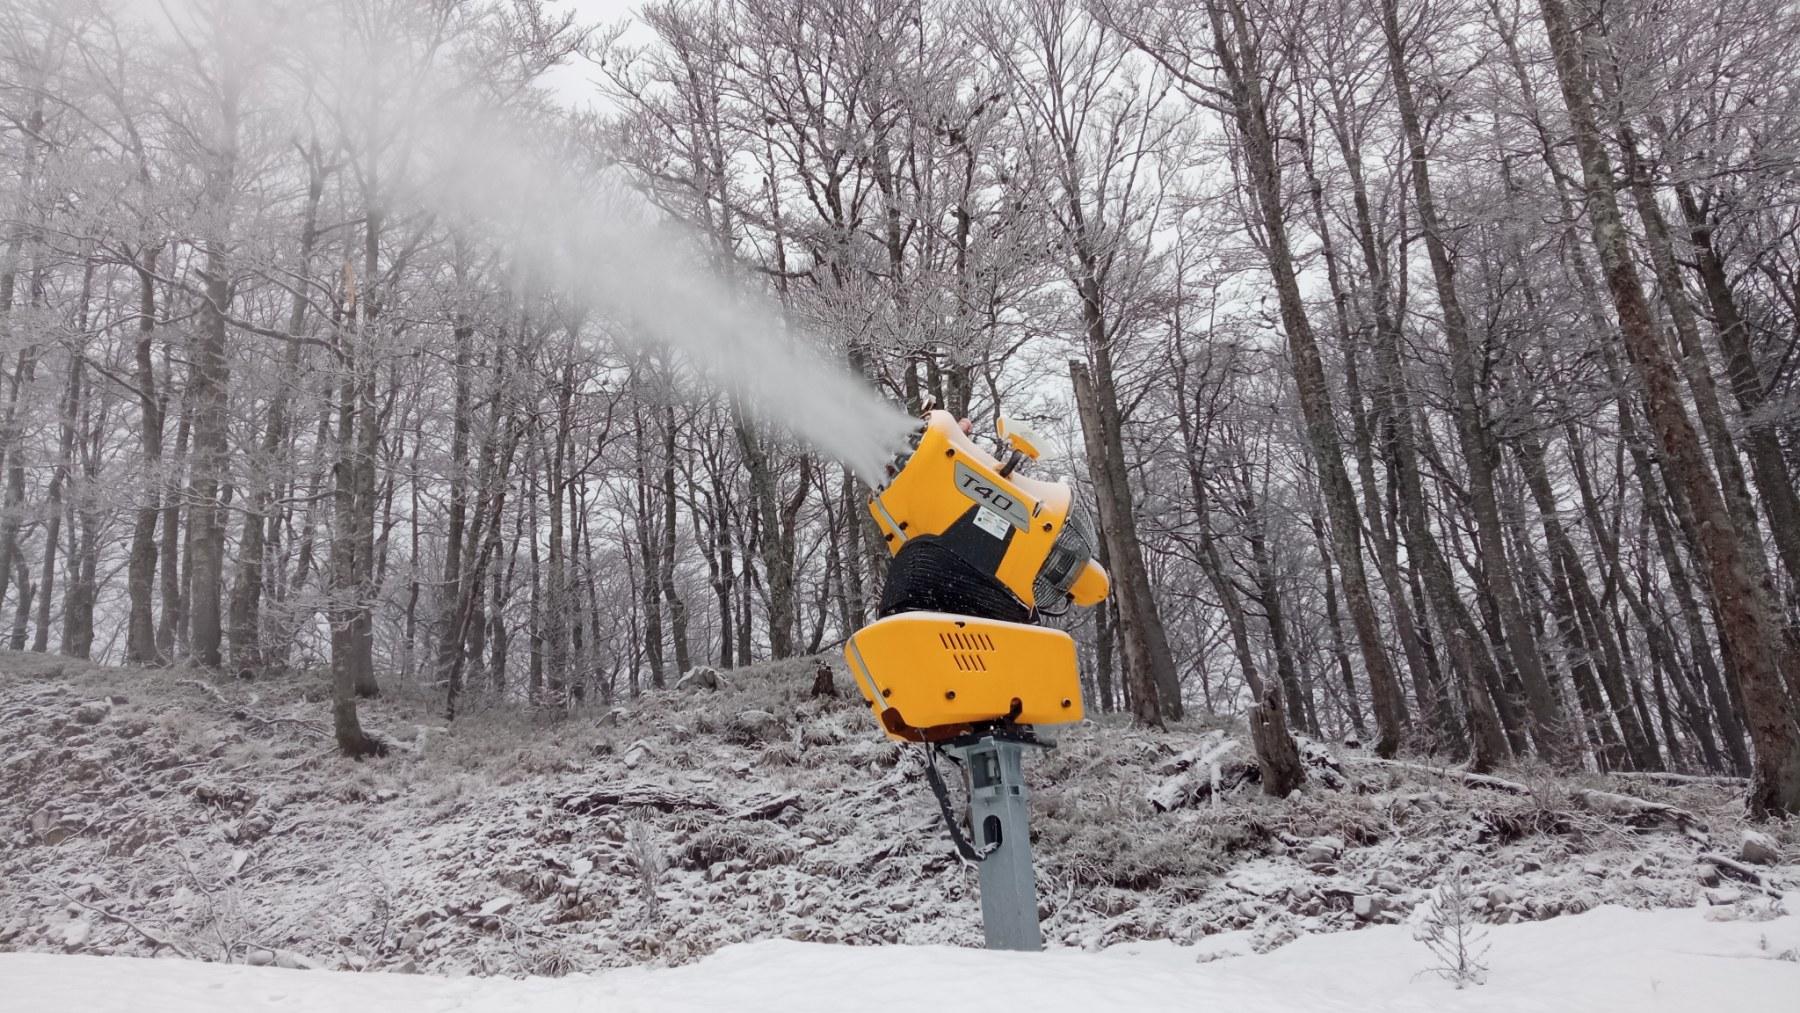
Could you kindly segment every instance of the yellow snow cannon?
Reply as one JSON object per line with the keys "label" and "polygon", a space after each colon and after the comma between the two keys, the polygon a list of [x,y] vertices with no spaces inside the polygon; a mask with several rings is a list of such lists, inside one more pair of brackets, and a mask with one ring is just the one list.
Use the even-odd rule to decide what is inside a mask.
{"label": "yellow snow cannon", "polygon": [[902,741],[943,742],[989,728],[1022,728],[1079,721],[1083,714],[1074,641],[1065,633],[1037,625],[1043,615],[1059,615],[1071,605],[1094,606],[1108,594],[1109,578],[1095,559],[1096,532],[1067,484],[1019,475],[1020,465],[1039,456],[1038,440],[1028,429],[1001,418],[996,430],[1007,458],[1003,463],[978,445],[950,413],[932,410],[917,431],[912,449],[870,499],[870,510],[893,556],[876,620],[850,637],[844,655],[860,690],[888,736]]}

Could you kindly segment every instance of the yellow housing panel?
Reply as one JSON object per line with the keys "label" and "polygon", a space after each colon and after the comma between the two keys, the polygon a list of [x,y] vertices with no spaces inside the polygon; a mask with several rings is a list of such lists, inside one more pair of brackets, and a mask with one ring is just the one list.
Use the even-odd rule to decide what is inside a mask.
{"label": "yellow housing panel", "polygon": [[962,432],[953,415],[936,410],[927,416],[925,429],[907,465],[870,499],[870,512],[886,538],[890,554],[897,553],[911,536],[941,534],[974,506],[986,506],[1015,529],[994,576],[1028,607],[1037,608],[1033,584],[1069,513],[1072,500],[1071,488],[1060,482],[1039,481],[1016,473],[1002,478],[999,462]]}
{"label": "yellow housing panel", "polygon": [[1020,725],[1048,725],[1080,721],[1083,717],[1075,642],[1064,632],[1042,627],[933,612],[907,612],[881,619],[859,630],[845,646],[845,658],[860,691],[890,737],[901,741],[929,741],[951,737],[978,723],[1011,718]]}

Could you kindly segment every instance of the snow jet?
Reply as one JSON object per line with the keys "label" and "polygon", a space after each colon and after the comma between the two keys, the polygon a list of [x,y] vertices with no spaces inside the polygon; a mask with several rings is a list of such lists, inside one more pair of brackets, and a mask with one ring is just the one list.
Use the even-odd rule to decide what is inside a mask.
{"label": "snow jet", "polygon": [[451,220],[487,223],[487,232],[513,236],[509,243],[526,284],[544,286],[602,314],[612,338],[631,344],[654,344],[674,351],[750,413],[780,427],[874,482],[886,460],[903,447],[913,420],[834,359],[832,345],[790,322],[780,308],[736,273],[737,265],[721,255],[708,256],[703,237],[652,210],[618,169],[581,168],[559,160],[544,143],[479,116],[437,123],[444,171],[419,193],[421,202]]}
{"label": "snow jet", "polygon": [[841,351],[783,311],[730,252],[651,205],[622,171],[609,165],[605,139],[590,119],[557,109],[523,71],[516,90],[496,102],[490,82],[471,82],[467,63],[489,58],[475,29],[457,43],[422,51],[377,51],[388,42],[350,23],[356,14],[312,3],[228,0],[216,5],[183,0],[120,0],[120,11],[166,42],[226,53],[248,87],[252,117],[273,135],[304,145],[309,121],[335,121],[345,136],[361,137],[361,150],[345,154],[380,180],[375,198],[391,216],[415,213],[451,226],[504,263],[516,293],[550,296],[558,312],[587,321],[583,337],[673,352],[679,387],[721,388],[742,411],[775,425],[874,482],[887,459],[904,447],[911,420],[851,370]]}

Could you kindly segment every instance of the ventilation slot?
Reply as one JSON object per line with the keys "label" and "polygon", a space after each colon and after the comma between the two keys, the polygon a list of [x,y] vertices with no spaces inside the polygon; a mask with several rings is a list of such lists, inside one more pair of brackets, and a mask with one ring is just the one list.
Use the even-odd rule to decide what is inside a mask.
{"label": "ventilation slot", "polygon": [[991,651],[995,649],[993,641],[989,635],[982,633],[945,632],[939,634],[941,646],[950,651]]}

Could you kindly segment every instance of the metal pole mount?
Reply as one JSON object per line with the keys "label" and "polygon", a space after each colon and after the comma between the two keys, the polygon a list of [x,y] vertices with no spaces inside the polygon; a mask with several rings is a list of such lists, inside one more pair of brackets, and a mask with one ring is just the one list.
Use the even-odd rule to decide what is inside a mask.
{"label": "metal pole mount", "polygon": [[992,949],[1038,951],[1043,945],[1038,916],[1034,868],[1029,835],[1028,794],[1022,773],[1022,756],[1026,745],[1043,745],[991,734],[978,734],[967,740],[948,744],[944,748],[962,760],[970,778],[970,823],[975,847],[986,853],[979,866],[979,887],[987,948]]}

